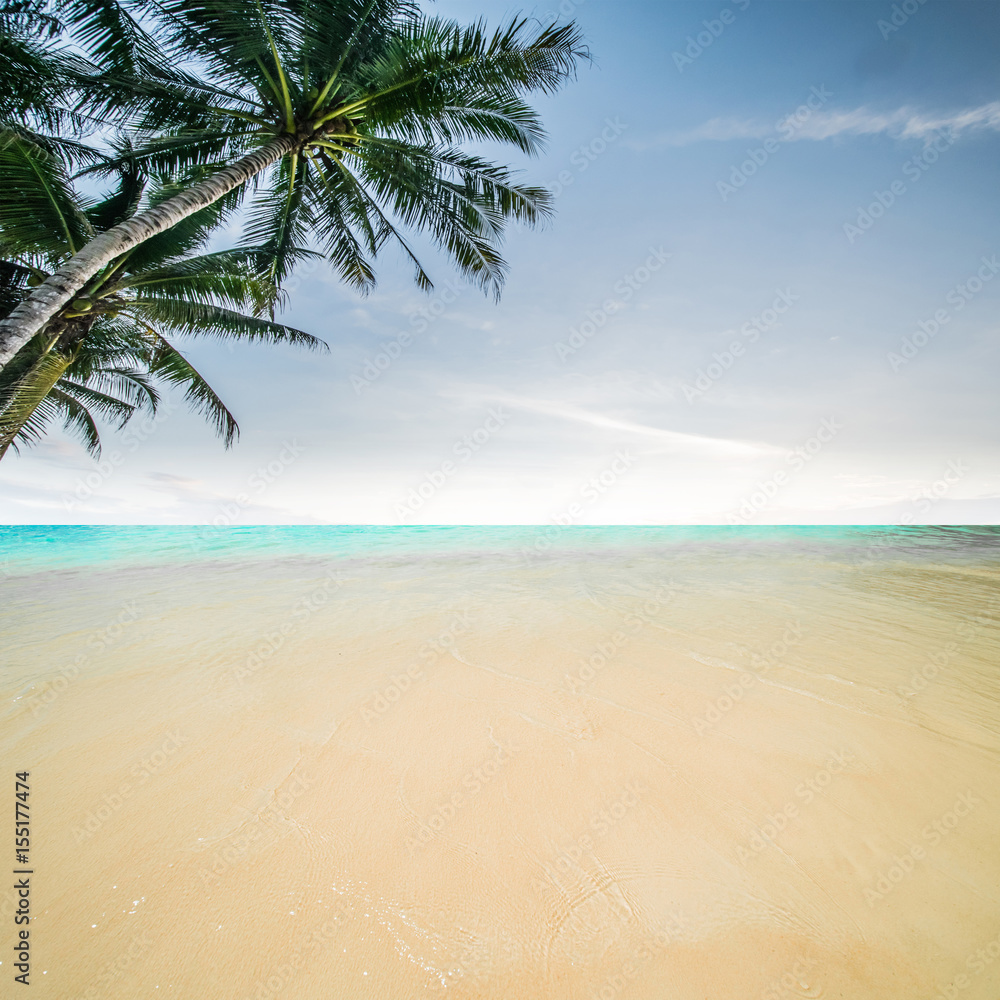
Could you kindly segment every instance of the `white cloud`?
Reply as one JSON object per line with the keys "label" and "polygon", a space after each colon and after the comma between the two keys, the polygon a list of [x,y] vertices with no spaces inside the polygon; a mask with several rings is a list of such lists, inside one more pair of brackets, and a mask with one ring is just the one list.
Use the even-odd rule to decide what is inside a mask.
{"label": "white cloud", "polygon": [[634,436],[656,440],[668,451],[684,454],[719,457],[755,458],[767,455],[785,454],[785,450],[771,445],[683,433],[611,417],[561,402],[528,398],[504,394],[495,394],[491,399],[514,409],[519,409],[563,420],[582,423],[601,429],[617,431]]}
{"label": "white cloud", "polygon": [[[921,113],[906,107],[890,112],[876,112],[864,107],[851,110],[815,111],[793,129],[780,129],[783,141],[804,140],[820,141],[843,135],[872,135],[885,134],[901,140],[926,139],[943,132],[959,136],[966,132],[987,131],[1000,131],[1000,100],[976,107],[944,114]],[[667,133],[651,141],[634,143],[634,148],[681,147],[704,141],[727,141],[758,138],[779,134],[778,126],[787,120],[787,115],[774,124],[731,118],[714,118],[690,130]]]}

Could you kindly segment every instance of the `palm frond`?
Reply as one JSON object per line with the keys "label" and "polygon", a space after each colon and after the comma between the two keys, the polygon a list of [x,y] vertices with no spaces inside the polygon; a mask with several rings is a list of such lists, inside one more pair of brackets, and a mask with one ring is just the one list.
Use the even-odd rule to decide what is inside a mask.
{"label": "palm frond", "polygon": [[372,148],[359,158],[358,174],[379,201],[388,205],[407,227],[427,232],[439,247],[447,251],[459,268],[470,280],[498,296],[508,268],[495,246],[496,238],[502,230],[503,217],[496,204],[477,196],[475,188],[443,178],[429,160],[402,155],[397,150]]}
{"label": "palm frond", "polygon": [[291,23],[291,8],[269,0],[260,4],[255,0],[158,0],[155,6],[161,14],[167,35],[167,44],[177,51],[192,55],[206,63],[213,71],[213,75],[230,76],[252,73],[255,61],[269,58],[270,47],[266,26],[282,47],[286,45],[286,36]]}
{"label": "palm frond", "polygon": [[86,215],[95,232],[103,232],[131,217],[137,210],[146,185],[146,177],[135,162],[124,164],[119,172],[119,182],[117,188],[102,199],[86,208]]}
{"label": "palm frond", "polygon": [[236,309],[248,309],[258,314],[268,308],[275,290],[266,273],[262,275],[260,269],[268,256],[265,251],[249,248],[244,250],[229,250],[182,260],[161,267],[126,275],[115,282],[107,291],[117,293],[133,290],[148,299],[189,299],[205,303],[221,303]]}
{"label": "palm frond", "polygon": [[327,169],[317,173],[323,185],[322,190],[314,181],[310,186],[310,204],[315,218],[322,223],[322,243],[326,256],[344,281],[365,294],[375,286],[375,271],[364,247],[374,256],[383,240],[380,232],[374,228],[361,192],[354,178],[339,164],[321,155],[319,159]]}
{"label": "palm frond", "polygon": [[149,333],[155,342],[156,348],[150,366],[150,373],[168,383],[185,389],[185,398],[192,407],[206,417],[223,440],[226,448],[231,447],[239,433],[239,427],[233,415],[203,377],[180,352],[156,331],[151,329]]}
{"label": "palm frond", "polygon": [[215,305],[187,300],[160,299],[140,296],[129,303],[129,312],[148,323],[162,326],[180,334],[212,337],[224,340],[236,340],[277,344],[282,343],[324,351],[329,350],[325,342],[298,329],[268,320],[250,316]]}
{"label": "palm frond", "polygon": [[[30,447],[38,444],[43,438],[51,423],[61,416],[65,416],[65,410],[54,397],[53,393],[49,393],[27,418],[15,435],[9,442],[9,446],[15,453],[19,453],[21,447],[26,446]],[[0,460],[6,454],[7,446],[0,445]],[[99,456],[99,441],[96,455]],[[94,430],[96,435],[96,426]]]}
{"label": "palm frond", "polygon": [[187,131],[183,130],[154,137],[117,156],[108,157],[78,172],[73,179],[90,175],[107,176],[115,174],[131,165],[136,165],[149,174],[174,178],[189,185],[207,175],[206,170],[217,169],[228,160],[243,155],[254,135],[251,131],[241,129],[234,132],[231,126],[227,128],[216,122],[216,127]]}
{"label": "palm frond", "polygon": [[374,255],[388,238],[392,238],[414,264],[416,284],[423,290],[428,291],[433,288],[433,283],[406,239],[360,182],[342,162],[322,153],[317,158],[321,164],[316,174],[323,187],[314,182],[310,188],[316,218],[324,222],[324,247],[331,262],[344,279],[364,292],[375,286],[374,271],[353,231],[358,228],[365,238],[368,249]]}
{"label": "palm frond", "polygon": [[60,414],[63,418],[63,428],[79,438],[93,458],[99,459],[101,454],[101,442],[96,422],[86,406],[69,392],[56,387],[49,394],[22,429],[22,433],[29,425],[34,425],[37,417],[44,420],[49,410],[54,410],[53,417]]}
{"label": "palm frond", "polygon": [[[27,286],[27,280],[34,274],[31,269],[15,261],[0,259],[0,318],[5,317],[23,297]],[[4,374],[0,371],[0,381]]]}
{"label": "palm frond", "polygon": [[297,11],[300,22],[300,47],[302,68],[309,67],[313,74],[309,82],[328,95],[340,79],[351,80],[358,68],[385,48],[386,40],[401,33],[419,17],[419,5],[407,0],[342,0],[332,3],[327,0],[299,0]]}
{"label": "palm frond", "polygon": [[[88,411],[95,410],[104,418],[116,422],[117,429],[122,429],[133,416],[146,405],[147,400],[140,396],[137,402],[121,398],[117,395],[102,391],[93,385],[80,383],[63,377],[59,382],[56,388],[86,406]],[[131,387],[128,391],[130,395],[138,395]]]}
{"label": "palm frond", "polygon": [[278,166],[270,189],[253,202],[244,232],[244,241],[258,248],[269,258],[268,279],[278,287],[290,274],[297,258],[297,250],[306,240],[313,221],[308,206],[304,200],[309,163],[305,157],[284,158]]}
{"label": "palm frond", "polygon": [[340,115],[350,116],[354,110],[363,111],[367,119],[387,128],[397,124],[407,115],[435,117],[447,106],[466,104],[477,95],[494,94],[510,97],[531,92],[553,93],[575,74],[578,62],[589,57],[579,29],[573,24],[536,29],[528,18],[516,17],[490,35],[482,21],[463,27],[454,21],[428,17],[412,24],[378,56],[359,69],[357,81],[363,94],[339,110]]}
{"label": "palm frond", "polygon": [[[85,373],[83,379],[77,378],[77,365],[71,365],[56,385],[65,389],[71,390],[80,398],[90,398],[95,401],[98,396],[109,399],[114,398],[132,407],[134,411],[143,410],[155,412],[160,396],[148,373],[135,368],[107,368]],[[90,397],[85,394],[98,394]]]}
{"label": "palm frond", "polygon": [[148,67],[162,63],[162,53],[155,40],[128,11],[127,5],[119,0],[60,0],[60,12],[65,21],[71,23],[74,40],[83,45],[88,54],[105,72],[112,71],[138,74]]}
{"label": "palm frond", "polygon": [[[31,146],[36,146],[55,157],[62,160],[67,170],[103,163],[107,158],[103,152],[79,140],[65,134],[55,134],[30,128],[22,122],[10,122],[3,126],[4,134],[0,141],[5,141],[7,134],[18,137]],[[59,127],[66,131],[85,133],[89,123],[68,114],[61,117]]]}
{"label": "palm frond", "polygon": [[69,365],[71,358],[61,353],[53,351],[38,358],[28,371],[14,384],[5,389],[0,417],[0,447],[17,436],[32,414],[50,393]]}
{"label": "palm frond", "polygon": [[93,234],[79,198],[70,185],[61,160],[40,146],[9,130],[0,130],[0,233],[7,248],[16,248],[17,252],[46,254],[55,260],[75,252],[82,247]]}

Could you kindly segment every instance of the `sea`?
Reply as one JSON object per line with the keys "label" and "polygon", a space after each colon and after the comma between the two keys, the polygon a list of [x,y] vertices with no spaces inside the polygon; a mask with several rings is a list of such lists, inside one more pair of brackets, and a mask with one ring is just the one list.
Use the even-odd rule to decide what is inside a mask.
{"label": "sea", "polygon": [[414,527],[0,526],[0,746],[5,764],[8,876],[0,890],[1,993],[48,1000],[153,997],[317,1000],[436,997],[571,1000],[785,1000],[821,997],[996,1000],[1000,981],[1000,528],[971,526],[757,527]]}

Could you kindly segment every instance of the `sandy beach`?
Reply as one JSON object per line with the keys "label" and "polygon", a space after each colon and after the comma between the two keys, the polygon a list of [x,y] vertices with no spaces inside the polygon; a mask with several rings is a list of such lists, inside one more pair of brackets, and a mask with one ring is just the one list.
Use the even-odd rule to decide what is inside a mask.
{"label": "sandy beach", "polygon": [[[602,533],[541,547],[536,536],[470,535],[455,542],[324,551],[294,540],[269,553],[234,543],[100,559],[25,555],[9,528],[3,591],[2,747],[9,771],[30,770],[33,833],[31,919],[33,996],[46,998],[204,997],[258,1000],[275,997],[635,998],[994,998],[1000,985],[1000,714],[1000,538],[872,531],[829,538],[781,529],[692,535]],[[16,895],[0,895],[8,943]]]}

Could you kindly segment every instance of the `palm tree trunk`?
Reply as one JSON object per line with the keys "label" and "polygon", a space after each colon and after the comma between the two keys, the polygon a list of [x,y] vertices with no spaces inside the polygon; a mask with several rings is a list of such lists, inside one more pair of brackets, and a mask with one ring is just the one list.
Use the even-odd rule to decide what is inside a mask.
{"label": "palm tree trunk", "polygon": [[25,343],[48,323],[84,286],[89,279],[113,259],[209,205],[262,171],[298,146],[301,138],[288,134],[279,137],[188,189],[106,231],[90,242],[19,304],[0,324],[0,370],[5,367]]}

